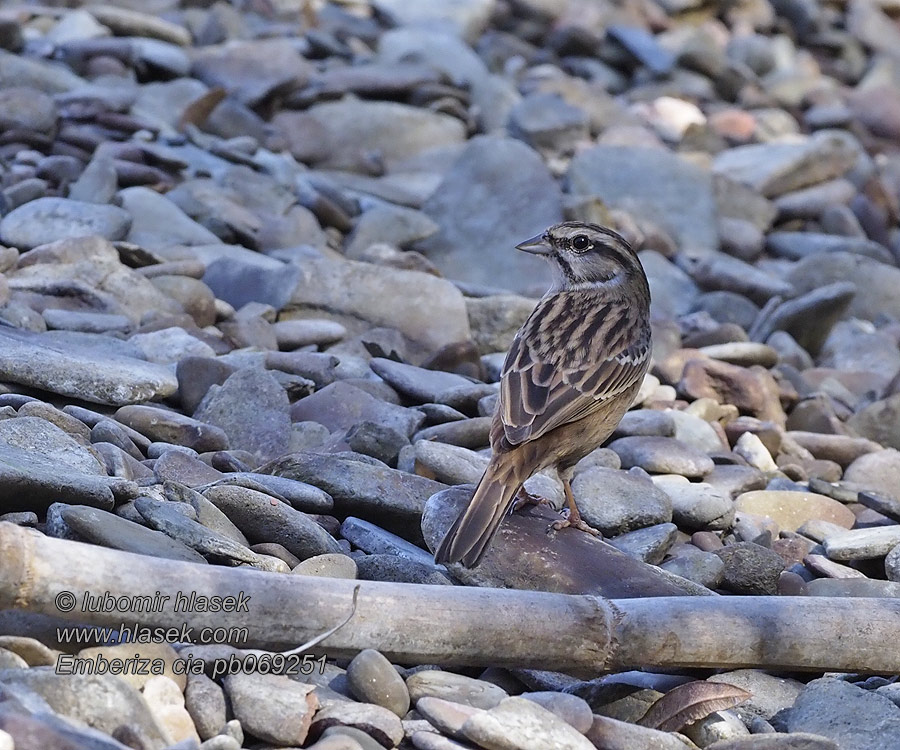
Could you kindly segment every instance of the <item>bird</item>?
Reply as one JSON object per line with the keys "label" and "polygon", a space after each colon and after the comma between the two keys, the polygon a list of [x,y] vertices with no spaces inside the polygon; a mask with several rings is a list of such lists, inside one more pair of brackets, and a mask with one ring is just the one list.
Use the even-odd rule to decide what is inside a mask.
{"label": "bird", "polygon": [[467,568],[478,566],[501,523],[516,501],[524,482],[539,470],[555,466],[563,485],[568,509],[567,519],[552,525],[556,529],[570,526],[599,535],[581,517],[572,495],[571,480],[575,464],[609,438],[641,387],[651,359],[650,294],[648,280],[636,252],[623,237],[611,229],[592,223],[565,221],[515,246],[518,250],[546,258],[553,272],[553,283],[514,337],[501,372],[498,402],[490,428],[491,459],[469,503],[449,529],[435,552],[436,563],[460,563]]}

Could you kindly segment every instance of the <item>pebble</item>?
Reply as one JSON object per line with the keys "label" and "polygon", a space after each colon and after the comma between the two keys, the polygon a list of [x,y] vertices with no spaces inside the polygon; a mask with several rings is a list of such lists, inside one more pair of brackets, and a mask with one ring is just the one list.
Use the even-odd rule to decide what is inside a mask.
{"label": "pebble", "polygon": [[761,490],[744,493],[737,498],[735,506],[739,512],[746,512],[769,517],[777,523],[779,528],[788,531],[796,531],[807,522],[815,519],[836,524],[846,529],[852,527],[856,520],[854,514],[844,505],[830,498],[815,493],[769,490]]}
{"label": "pebble", "polygon": [[310,728],[311,720],[319,705],[313,686],[294,681],[286,676],[250,673],[239,673],[225,677],[223,687],[235,716],[245,731],[261,740],[284,746],[301,745],[305,742]]}
{"label": "pebble", "polygon": [[462,735],[482,746],[495,746],[501,742],[512,747],[548,746],[565,750],[590,750],[594,745],[580,732],[550,711],[535,702],[519,697],[505,698],[498,706],[482,713],[476,714],[467,720],[461,729]]}
{"label": "pebble", "polygon": [[572,490],[583,519],[606,535],[615,535],[658,524],[669,523],[672,518],[672,503],[666,493],[658,489],[646,478],[625,471],[594,466],[580,472],[572,481]]}
{"label": "pebble", "polygon": [[503,689],[490,683],[450,672],[431,670],[423,670],[410,675],[405,682],[409,692],[410,699],[414,705],[424,697],[438,698],[476,708],[491,709],[498,705],[509,696]]}
{"label": "pebble", "polygon": [[722,586],[738,594],[773,595],[777,594],[778,578],[785,566],[781,557],[771,550],[751,542],[740,542],[713,552],[725,563],[722,575]]}
{"label": "pebble", "polygon": [[402,719],[410,709],[410,694],[405,683],[391,663],[378,650],[366,649],[356,655],[347,667],[347,678],[351,689],[358,700],[367,703],[374,703],[391,711]]}
{"label": "pebble", "polygon": [[826,554],[831,560],[845,560],[868,559],[884,557],[895,547],[900,543],[900,525],[879,527],[854,529],[826,536],[823,542]]}

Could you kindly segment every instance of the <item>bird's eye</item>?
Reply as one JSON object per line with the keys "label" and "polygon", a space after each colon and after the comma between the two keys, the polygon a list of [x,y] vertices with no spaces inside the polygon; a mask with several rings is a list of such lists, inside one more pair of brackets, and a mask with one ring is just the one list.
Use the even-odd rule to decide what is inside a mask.
{"label": "bird's eye", "polygon": [[578,235],[573,238],[572,243],[572,248],[577,251],[583,252],[590,248],[591,244],[589,238],[585,235]]}

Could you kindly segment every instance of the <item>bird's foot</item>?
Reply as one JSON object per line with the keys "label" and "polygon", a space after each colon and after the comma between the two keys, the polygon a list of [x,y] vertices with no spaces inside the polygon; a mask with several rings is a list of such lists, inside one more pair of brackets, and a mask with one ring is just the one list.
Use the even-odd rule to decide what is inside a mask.
{"label": "bird's foot", "polygon": [[530,493],[523,486],[517,493],[513,505],[512,512],[516,512],[530,505],[537,506],[551,506],[550,501],[543,497]]}
{"label": "bird's foot", "polygon": [[602,537],[602,533],[597,529],[589,525],[579,516],[574,518],[570,515],[565,518],[554,522],[548,527],[548,533],[555,531],[559,531],[565,528],[575,528],[597,537]]}

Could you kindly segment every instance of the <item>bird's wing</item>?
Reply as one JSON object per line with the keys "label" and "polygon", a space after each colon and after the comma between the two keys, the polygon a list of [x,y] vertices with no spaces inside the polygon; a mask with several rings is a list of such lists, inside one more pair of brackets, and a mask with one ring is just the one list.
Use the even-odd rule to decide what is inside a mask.
{"label": "bird's wing", "polygon": [[557,427],[584,418],[611,398],[633,386],[645,374],[650,355],[650,334],[640,311],[621,302],[579,307],[577,297],[560,294],[542,299],[515,339],[503,367],[499,399],[501,420],[506,438],[513,445],[538,438]]}

